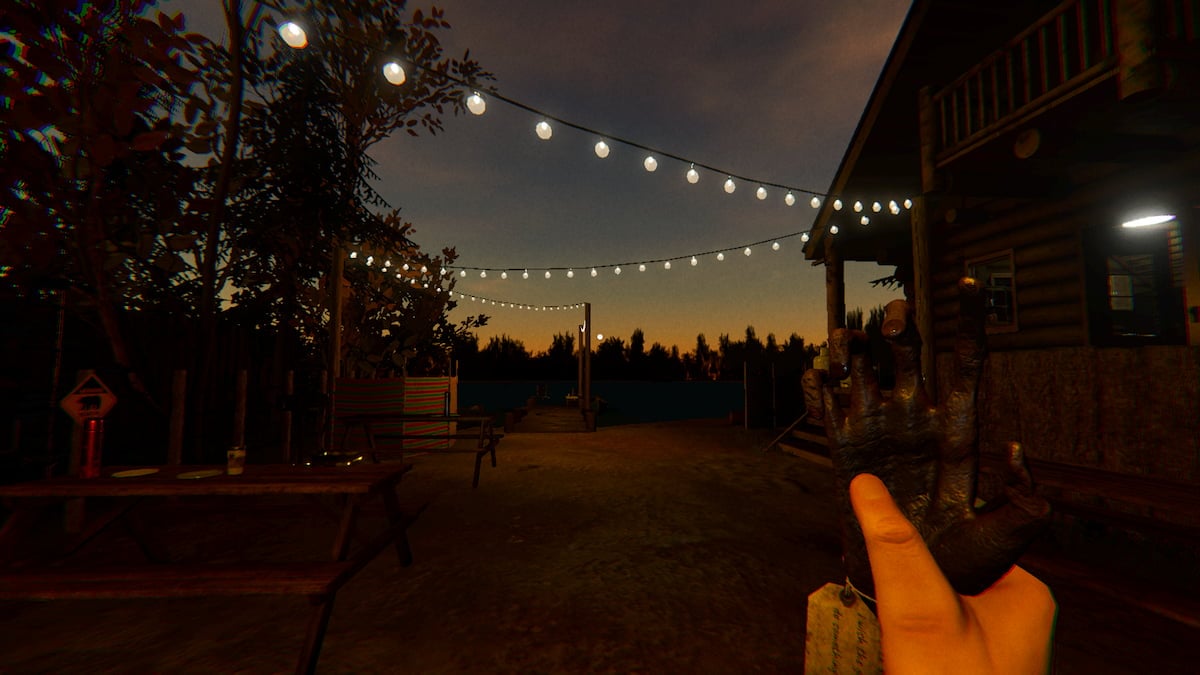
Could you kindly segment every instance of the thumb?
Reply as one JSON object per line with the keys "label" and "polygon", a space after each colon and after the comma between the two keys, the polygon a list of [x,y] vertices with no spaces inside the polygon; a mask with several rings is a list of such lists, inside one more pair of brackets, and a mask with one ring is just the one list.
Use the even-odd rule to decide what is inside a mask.
{"label": "thumb", "polygon": [[906,634],[952,633],[962,629],[964,619],[959,599],[933,558],[915,526],[904,516],[881,480],[872,474],[860,474],[851,481],[849,489],[851,503],[863,533],[874,580],[879,618],[886,642],[903,641]]}

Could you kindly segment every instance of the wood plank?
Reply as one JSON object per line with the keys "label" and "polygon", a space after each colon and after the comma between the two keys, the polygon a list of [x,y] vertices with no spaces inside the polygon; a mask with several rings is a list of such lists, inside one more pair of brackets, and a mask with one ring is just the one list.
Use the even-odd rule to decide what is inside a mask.
{"label": "wood plank", "polygon": [[78,569],[49,569],[6,571],[0,572],[0,599],[100,599],[266,595],[326,595],[343,582],[343,575],[351,563],[334,562],[265,564],[261,563],[127,566]]}

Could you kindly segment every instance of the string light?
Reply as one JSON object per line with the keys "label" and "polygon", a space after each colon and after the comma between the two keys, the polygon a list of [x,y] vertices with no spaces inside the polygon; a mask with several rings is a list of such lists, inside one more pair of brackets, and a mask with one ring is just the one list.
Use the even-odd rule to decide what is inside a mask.
{"label": "string light", "polygon": [[810,239],[810,235],[808,232],[804,232],[801,236],[801,241],[805,243],[807,243]]}
{"label": "string light", "polygon": [[647,172],[653,172],[657,170],[658,164],[657,160],[652,156],[647,156],[643,163],[644,167]]}
{"label": "string light", "polygon": [[610,151],[609,147],[605,141],[602,140],[597,142],[594,149],[595,153],[598,157],[602,159],[608,157]]}
{"label": "string light", "polygon": [[597,270],[593,267],[590,273],[591,277],[595,278],[598,274]]}
{"label": "string light", "polygon": [[671,261],[667,260],[664,264],[664,269],[666,270],[670,270],[671,268]]}
{"label": "string light", "polygon": [[547,121],[543,120],[538,122],[535,128],[535,132],[538,137],[543,140],[550,140],[553,135],[553,130],[550,124]]}
{"label": "string light", "polygon": [[767,199],[767,192],[766,188],[760,185],[756,191],[756,197],[761,201]]}
{"label": "string light", "polygon": [[503,308],[527,310],[554,311],[562,311],[583,308],[584,302],[575,302],[563,304],[551,305],[535,305],[527,303],[521,303],[467,294],[457,290],[453,293],[460,299],[468,299],[472,301]]}
{"label": "string light", "polygon": [[903,207],[906,209],[911,209],[913,204],[913,202],[909,199],[905,199],[903,202]]}
{"label": "string light", "polygon": [[868,216],[865,215],[861,217],[860,222],[864,226],[869,224],[870,220]]}
{"label": "string light", "polygon": [[690,184],[694,184],[698,183],[699,179],[699,174],[695,167],[693,163],[686,174],[686,179]]}
{"label": "string light", "polygon": [[736,187],[732,177],[728,177],[724,184],[724,191],[729,194],[731,194],[735,191]]}
{"label": "string light", "polygon": [[861,202],[860,201],[856,201],[853,206],[853,210],[857,213],[862,211],[863,210],[863,206]]}
{"label": "string light", "polygon": [[616,275],[620,275],[622,271],[620,266],[616,266],[615,268],[614,266],[614,274]]}
{"label": "string light", "polygon": [[279,26],[279,32],[282,38],[287,45],[295,49],[302,49],[307,46],[308,42],[306,33],[301,26],[294,22],[288,21]]}
{"label": "string light", "polygon": [[725,256],[724,252],[719,252],[716,257],[718,261],[723,261],[725,260]]}
{"label": "string light", "polygon": [[694,267],[698,265],[698,259],[694,256],[692,256],[690,260],[690,264]]}
{"label": "string light", "polygon": [[639,264],[639,272],[645,272],[646,270],[646,265],[644,264]]}
{"label": "string light", "polygon": [[821,200],[815,196],[811,198],[810,203],[811,207],[815,209],[819,208],[821,204]]}
{"label": "string light", "polygon": [[830,235],[834,235],[838,234],[839,230],[838,226],[836,225],[831,225],[829,229]]}
{"label": "string light", "polygon": [[350,253],[350,259],[355,259],[359,256],[357,251],[354,251]]}
{"label": "string light", "polygon": [[384,77],[391,84],[397,86],[403,85],[407,81],[407,76],[403,67],[397,61],[389,61],[383,68]]}
{"label": "string light", "polygon": [[574,278],[574,273],[573,269],[571,269],[567,271],[567,277],[570,278]]}
{"label": "string light", "polygon": [[750,247],[746,247],[743,252],[744,255],[748,257],[752,255],[752,250]]}
{"label": "string light", "polygon": [[872,211],[876,213],[880,212],[882,208],[882,206],[879,201],[875,201],[872,205]]}
{"label": "string light", "polygon": [[471,113],[477,116],[483,115],[486,110],[486,102],[478,92],[473,92],[466,101],[468,109]]}
{"label": "string light", "polygon": [[780,250],[781,246],[780,246],[779,242],[774,242],[772,245],[772,251],[776,251]]}
{"label": "string light", "polygon": [[794,206],[796,200],[795,196],[793,192],[788,191],[785,196],[784,201],[787,206]]}
{"label": "string light", "polygon": [[833,204],[833,207],[835,211],[839,211],[843,208],[843,204],[841,200],[836,198]]}

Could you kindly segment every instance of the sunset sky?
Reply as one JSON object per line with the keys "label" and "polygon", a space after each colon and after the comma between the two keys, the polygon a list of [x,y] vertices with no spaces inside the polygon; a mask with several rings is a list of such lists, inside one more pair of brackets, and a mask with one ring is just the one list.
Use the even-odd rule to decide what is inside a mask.
{"label": "sunset sky", "polygon": [[[740,182],[732,195],[721,189],[726,175],[703,171],[697,185],[684,180],[689,165],[661,157],[655,173],[642,168],[646,152],[616,143],[605,160],[593,154],[596,136],[558,126],[548,142],[533,133],[538,117],[491,99],[485,115],[446,118],[444,135],[392,138],[374,147],[380,193],[417,227],[414,239],[427,251],[456,246],[461,266],[497,268],[575,267],[575,278],[492,274],[458,279],[457,291],[502,301],[541,306],[591,301],[595,331],[625,339],[639,327],[648,341],[691,351],[700,332],[714,345],[722,332],[739,339],[750,324],[761,338],[799,333],[812,343],[825,339],[824,270],[803,260],[798,237],[780,239],[780,251],[759,245],[748,258],[736,250],[721,261],[702,255],[697,266],[678,260],[668,272],[659,262],[639,273],[635,264],[614,275],[611,265],[729,248],[808,229],[816,213],[801,194],[795,206],[787,207],[778,189],[759,202],[752,183]],[[454,28],[441,35],[448,54],[458,56],[466,49],[496,76],[495,88],[506,96],[569,121],[755,179],[823,192],[828,188],[910,3],[900,0],[747,0],[743,2],[614,0],[600,4],[554,0],[444,0],[438,3]],[[534,351],[544,350],[555,333],[574,332],[583,312],[538,312],[461,301],[452,319],[482,312],[491,316],[479,339],[507,333]],[[893,269],[855,262],[847,268],[847,306],[869,308],[893,298],[896,292],[872,289],[867,281],[890,274]],[[183,9],[193,30],[220,36],[219,0],[176,0],[164,8]]]}

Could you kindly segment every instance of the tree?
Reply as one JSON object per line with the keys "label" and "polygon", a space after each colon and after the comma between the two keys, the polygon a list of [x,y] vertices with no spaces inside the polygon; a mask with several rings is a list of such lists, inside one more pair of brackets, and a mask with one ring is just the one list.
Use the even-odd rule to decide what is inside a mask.
{"label": "tree", "polygon": [[628,372],[625,346],[623,340],[614,336],[608,336],[597,347],[593,362],[593,367],[596,377],[600,379],[621,379],[627,376]]}

